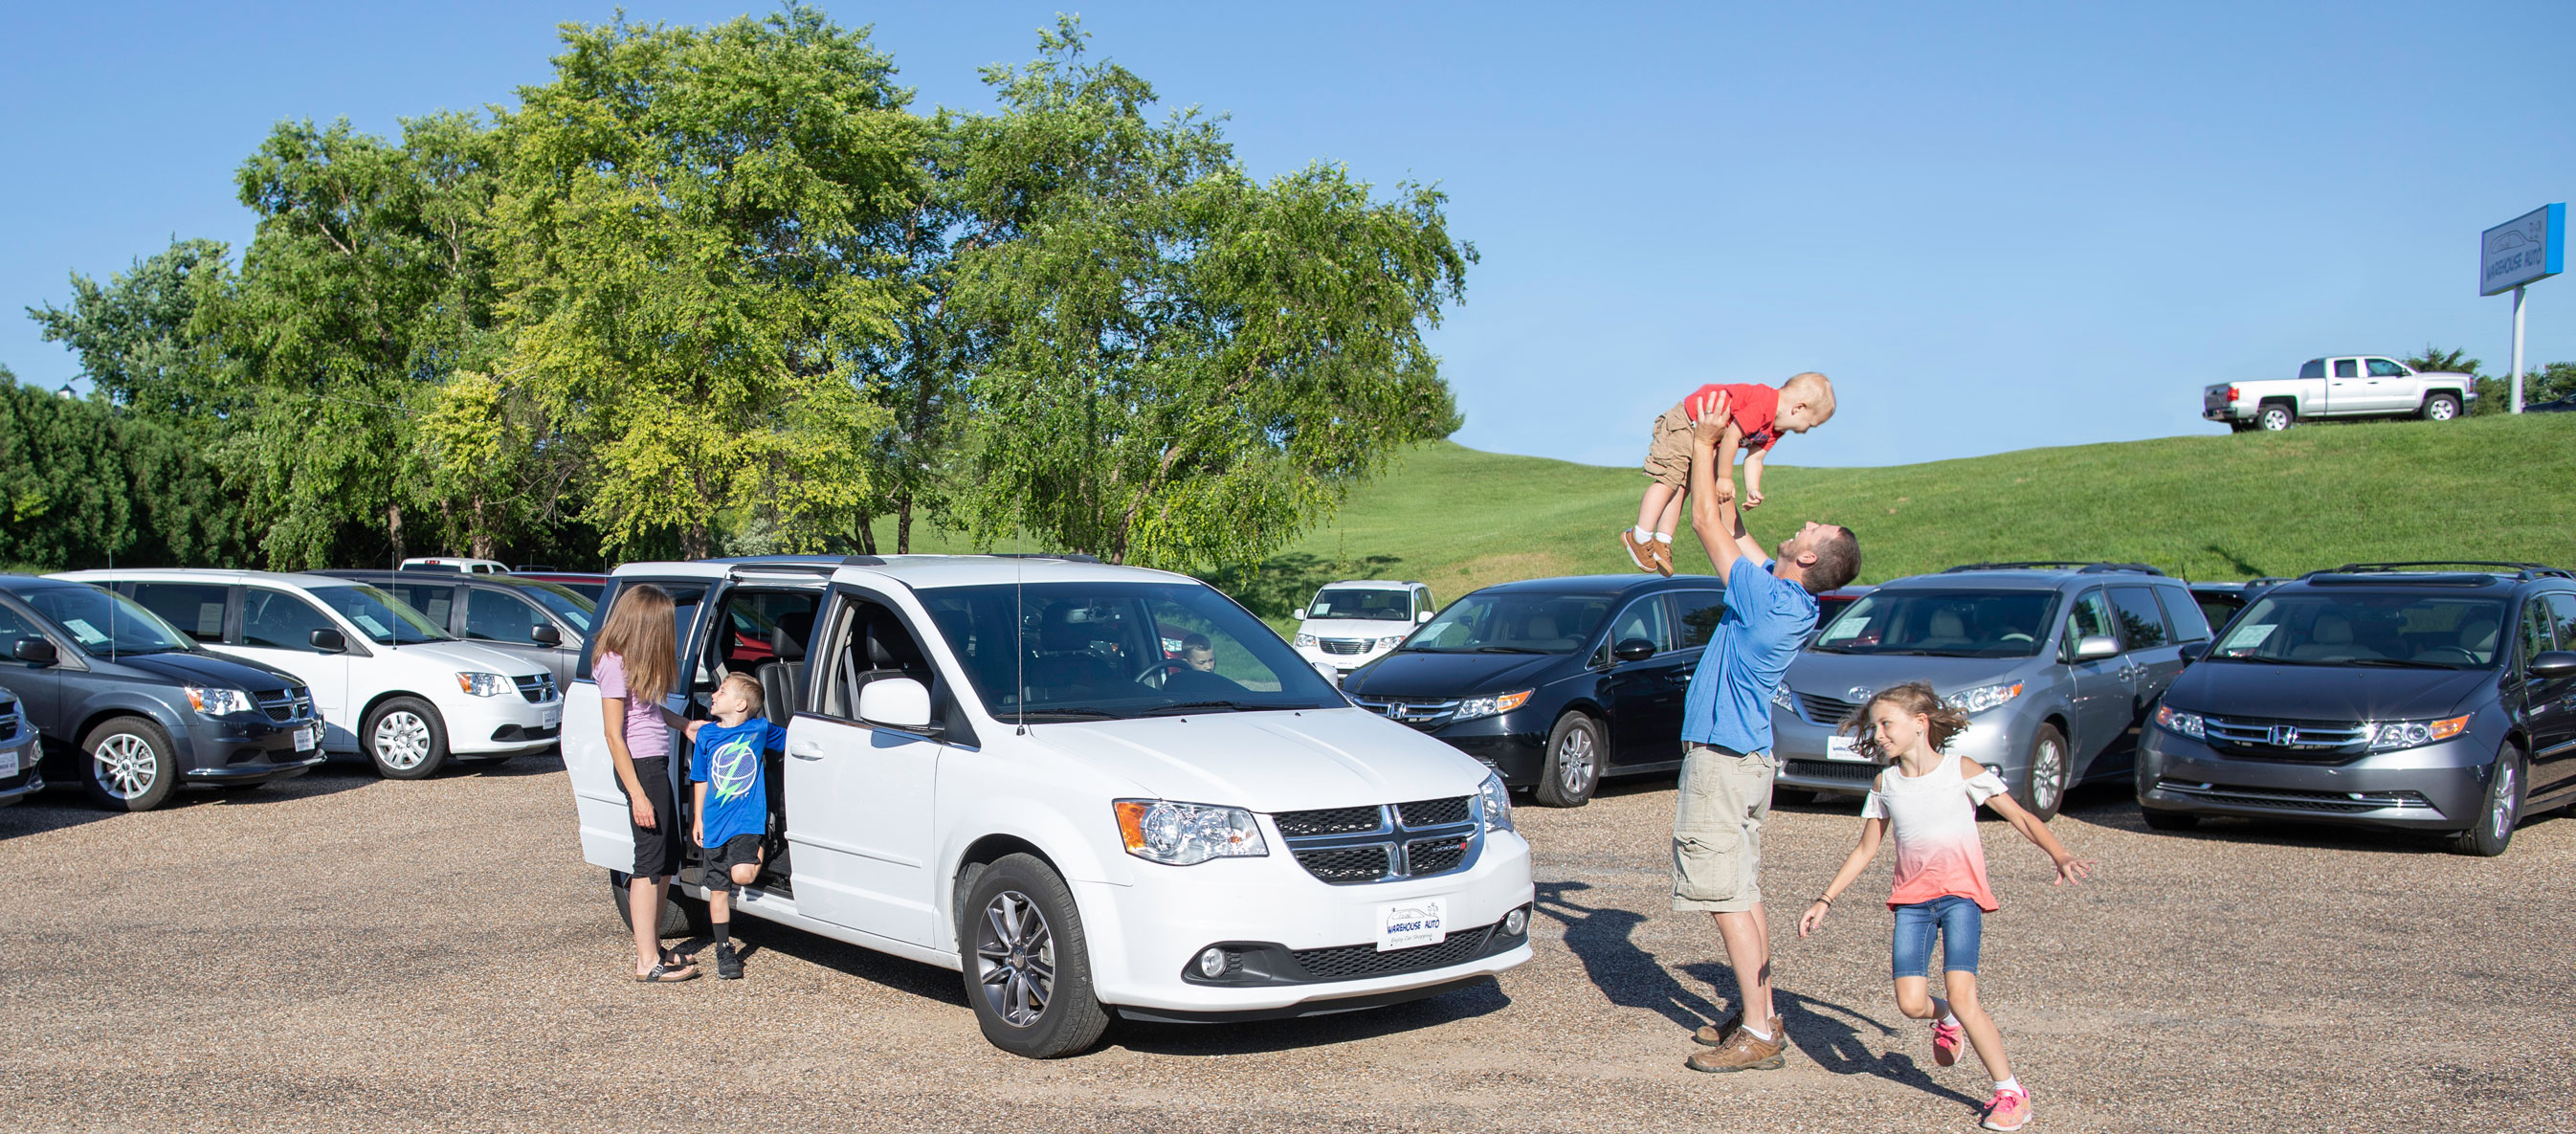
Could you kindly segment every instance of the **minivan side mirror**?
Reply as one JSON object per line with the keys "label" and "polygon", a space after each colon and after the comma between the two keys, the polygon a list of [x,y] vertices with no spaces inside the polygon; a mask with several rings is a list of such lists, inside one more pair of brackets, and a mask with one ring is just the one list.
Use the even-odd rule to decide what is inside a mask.
{"label": "minivan side mirror", "polygon": [[911,678],[887,677],[870,682],[861,689],[859,715],[864,723],[918,733],[928,732],[931,721],[931,703],[929,691],[920,681]]}
{"label": "minivan side mirror", "polygon": [[2178,651],[2181,658],[2186,664],[2197,661],[2204,657],[2209,649],[2210,643],[2204,641],[2181,644]]}
{"label": "minivan side mirror", "polygon": [[2527,672],[2534,678],[2555,680],[2576,675],[2576,652],[2564,651],[2545,651],[2535,655],[2527,665]]}
{"label": "minivan side mirror", "polygon": [[328,653],[345,652],[348,648],[346,639],[339,630],[328,628],[316,628],[309,633],[309,642],[315,649]]}
{"label": "minivan side mirror", "polygon": [[1637,661],[1651,658],[1658,652],[1654,643],[1650,640],[1642,638],[1628,638],[1620,641],[1613,647],[1612,654],[1617,661]]}
{"label": "minivan side mirror", "polygon": [[15,660],[46,666],[57,665],[60,659],[58,649],[53,642],[40,637],[31,636],[20,638],[14,645],[12,655]]}
{"label": "minivan side mirror", "polygon": [[563,640],[560,630],[552,625],[541,624],[531,627],[530,640],[536,644],[552,647],[561,645]]}
{"label": "minivan side mirror", "polygon": [[1432,621],[1435,616],[1435,612],[1426,609],[1417,613],[1415,621],[1419,624],[1426,624]]}
{"label": "minivan side mirror", "polygon": [[2096,660],[2117,655],[2120,651],[2117,639],[2109,635],[2089,635],[2080,639],[2076,647],[2074,659],[2078,661]]}

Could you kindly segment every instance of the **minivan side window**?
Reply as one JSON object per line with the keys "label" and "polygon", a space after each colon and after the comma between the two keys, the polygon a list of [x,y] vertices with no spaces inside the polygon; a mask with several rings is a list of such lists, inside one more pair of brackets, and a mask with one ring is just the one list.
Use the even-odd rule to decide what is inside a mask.
{"label": "minivan side window", "polygon": [[1679,634],[1679,648],[1694,649],[1705,647],[1714,635],[1715,629],[1725,609],[1723,593],[1714,591],[1691,590],[1671,593]]}
{"label": "minivan side window", "polygon": [[466,599],[466,638],[522,644],[532,643],[534,628],[552,624],[531,605],[511,594],[477,588],[469,590]]}
{"label": "minivan side window", "polygon": [[2205,641],[2213,636],[2212,627],[2202,605],[2187,591],[2160,587],[2155,589],[2157,597],[2164,608],[2166,624],[2175,642]]}
{"label": "minivan side window", "polygon": [[2115,635],[2115,622],[2102,591],[2098,588],[2087,592],[2073,604],[2069,616],[2062,646],[2062,656],[2071,658],[2083,637]]}
{"label": "minivan side window", "polygon": [[2526,666],[2540,653],[2559,648],[2555,623],[2545,601],[2535,598],[2526,602],[2521,623],[2523,648],[2519,664]]}
{"label": "minivan side window", "polygon": [[230,588],[222,584],[139,582],[133,585],[132,599],[199,642],[218,642],[223,637],[225,612]]}
{"label": "minivan side window", "polygon": [[297,597],[281,592],[254,588],[246,591],[242,633],[244,645],[307,652],[321,652],[310,642],[311,631],[325,629],[338,630],[338,626],[320,611]]}
{"label": "minivan side window", "polygon": [[2551,621],[2555,624],[2556,638],[2562,650],[2576,643],[2576,593],[2554,592],[2546,596]]}
{"label": "minivan side window", "polygon": [[13,657],[17,643],[23,639],[49,640],[32,624],[4,606],[0,606],[0,666],[8,665]]}
{"label": "minivan side window", "polygon": [[1643,639],[1653,643],[1658,654],[1673,650],[1674,643],[1667,619],[1665,606],[1661,595],[1650,595],[1631,602],[1612,619],[1608,645],[1615,649],[1618,643],[1630,639]]}
{"label": "minivan side window", "polygon": [[889,606],[843,593],[845,600],[820,665],[824,685],[819,712],[828,717],[857,724],[861,691],[875,680],[905,676],[931,686],[935,676],[911,631]]}
{"label": "minivan side window", "polygon": [[2130,585],[2109,588],[2119,626],[2119,634],[2124,650],[2144,649],[2166,644],[2168,636],[2162,613],[2149,587]]}
{"label": "minivan side window", "polygon": [[593,645],[606,624],[614,603],[625,588],[644,583],[651,583],[668,593],[674,601],[675,647],[683,653],[677,659],[681,679],[685,682],[691,671],[685,652],[707,588],[704,582],[683,582],[654,579],[611,580],[604,592],[589,634],[585,636],[575,675],[577,680],[591,680]]}

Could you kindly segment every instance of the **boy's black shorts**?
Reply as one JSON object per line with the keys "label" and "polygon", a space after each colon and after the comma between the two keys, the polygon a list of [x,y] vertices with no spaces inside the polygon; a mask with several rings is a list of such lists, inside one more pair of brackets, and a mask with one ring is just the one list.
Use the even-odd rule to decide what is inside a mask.
{"label": "boy's black shorts", "polygon": [[731,867],[736,864],[760,862],[761,836],[755,833],[746,833],[730,837],[721,846],[706,849],[703,885],[710,891],[737,893],[742,888],[731,880]]}

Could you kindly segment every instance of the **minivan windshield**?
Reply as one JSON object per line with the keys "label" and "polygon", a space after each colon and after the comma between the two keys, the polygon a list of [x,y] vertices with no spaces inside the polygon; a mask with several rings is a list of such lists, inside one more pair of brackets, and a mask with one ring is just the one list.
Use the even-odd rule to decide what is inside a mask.
{"label": "minivan windshield", "polygon": [[82,586],[38,589],[24,595],[24,600],[35,612],[56,624],[87,652],[103,657],[191,650],[192,640],[144,607],[123,596],[101,588]]}
{"label": "minivan windshield", "polygon": [[1596,594],[1550,594],[1513,591],[1476,593],[1458,600],[1410,637],[1398,652],[1562,654],[1581,650],[1611,610],[1616,596]]}
{"label": "minivan windshield", "polygon": [[1399,589],[1330,588],[1318,592],[1307,616],[1316,619],[1394,621],[1411,621],[1409,592]]}
{"label": "minivan windshield", "polygon": [[373,586],[351,584],[308,588],[310,594],[355,625],[376,644],[395,645],[451,640],[449,636],[415,609]]}
{"label": "minivan windshield", "polygon": [[1819,633],[1809,649],[1827,653],[1999,658],[2034,656],[2051,637],[2049,628],[2057,597],[2055,592],[2034,590],[1909,589],[1876,591],[1855,601]]}
{"label": "minivan windshield", "polygon": [[931,588],[918,593],[933,623],[965,668],[976,693],[995,718],[1033,723],[1263,710],[1339,708],[1349,703],[1268,627],[1210,587],[1190,583],[1088,582]]}
{"label": "minivan windshield", "polygon": [[2211,660],[2295,664],[2391,666],[2454,669],[2487,668],[2497,663],[2506,608],[2501,599],[2423,593],[2419,590],[2359,593],[2318,588],[2266,595],[2234,618],[2222,640],[2208,653]]}

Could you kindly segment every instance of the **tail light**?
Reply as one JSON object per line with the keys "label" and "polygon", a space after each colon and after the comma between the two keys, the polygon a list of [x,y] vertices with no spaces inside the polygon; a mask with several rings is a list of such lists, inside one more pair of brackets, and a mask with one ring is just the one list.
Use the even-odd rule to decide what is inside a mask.
{"label": "tail light", "polygon": [[2226,394],[2226,401],[2231,404],[2237,402],[2240,397],[2239,388],[2231,384],[2227,389]]}

